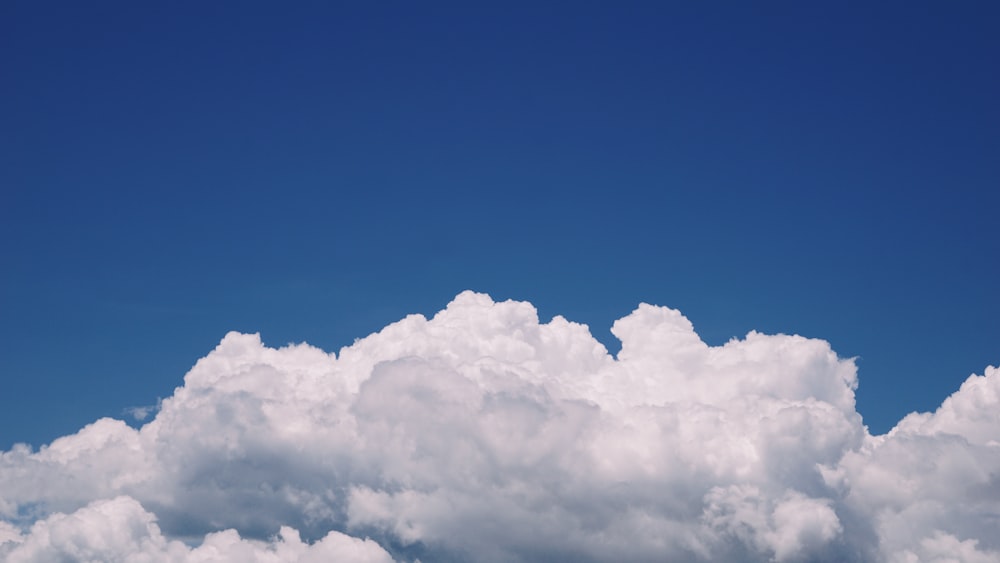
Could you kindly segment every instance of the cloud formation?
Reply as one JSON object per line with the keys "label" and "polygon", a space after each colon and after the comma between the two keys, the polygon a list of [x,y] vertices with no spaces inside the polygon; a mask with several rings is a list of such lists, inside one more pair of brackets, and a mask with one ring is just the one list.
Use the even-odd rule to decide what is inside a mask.
{"label": "cloud formation", "polygon": [[332,355],[304,344],[275,349],[264,346],[258,335],[231,333],[186,375],[183,385],[161,403],[154,418],[137,430],[118,420],[102,419],[37,451],[22,445],[0,454],[0,557],[5,560],[238,561],[536,560],[815,561],[1000,561],[1000,369],[972,377],[934,413],[910,414],[885,436],[870,436],[855,408],[856,369],[853,360],[839,358],[823,340],[753,333],[718,347],[705,345],[679,311],[643,304],[611,329],[623,344],[616,359],[583,326],[558,317],[543,325],[531,305],[465,291],[430,320],[414,314]]}

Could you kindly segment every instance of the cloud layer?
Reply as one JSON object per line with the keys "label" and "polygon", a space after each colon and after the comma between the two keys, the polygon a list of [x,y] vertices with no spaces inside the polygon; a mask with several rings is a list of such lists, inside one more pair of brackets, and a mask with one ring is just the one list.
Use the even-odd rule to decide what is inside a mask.
{"label": "cloud layer", "polygon": [[258,335],[231,333],[192,369],[151,420],[138,431],[117,420],[103,419],[36,451],[22,445],[0,454],[0,558],[9,561],[386,561],[390,560],[759,561],[1000,561],[1000,369],[973,376],[934,413],[910,414],[885,436],[870,436],[855,408],[856,369],[852,360],[839,358],[823,340],[754,333],[714,348],[705,344],[678,311],[645,305],[613,325],[623,349],[614,359],[585,327],[558,317],[542,325],[533,306],[465,291],[432,319],[412,315],[334,354],[303,344],[276,349],[263,346]]}

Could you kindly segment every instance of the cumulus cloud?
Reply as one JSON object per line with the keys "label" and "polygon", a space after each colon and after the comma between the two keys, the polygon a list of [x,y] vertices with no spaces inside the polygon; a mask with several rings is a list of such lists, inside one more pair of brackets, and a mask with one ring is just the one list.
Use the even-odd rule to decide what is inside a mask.
{"label": "cumulus cloud", "polygon": [[186,375],[183,383],[140,430],[105,418],[35,451],[22,445],[0,455],[0,556],[9,561],[76,560],[169,561],[543,560],[942,561],[1000,561],[1000,369],[971,378],[934,413],[911,414],[887,435],[871,436],[855,408],[856,368],[821,340],[754,333],[719,346],[707,346],[679,311],[644,304],[612,326],[623,347],[615,358],[583,326],[558,317],[541,324],[532,305],[465,292],[432,318],[412,315],[332,355],[305,344],[270,349],[255,335],[231,333]]}
{"label": "cumulus cloud", "polygon": [[166,539],[157,525],[153,514],[144,510],[136,499],[122,496],[112,499],[95,501],[69,515],[57,513],[35,523],[25,536],[15,535],[0,545],[0,553],[8,563],[67,561],[132,561],[150,563],[212,562],[252,563],[353,561],[383,563],[393,559],[372,540],[359,540],[334,531],[312,545],[305,544],[296,530],[282,526],[276,537],[266,542],[242,539],[237,531],[231,529],[207,535],[199,546],[193,549],[179,541]]}

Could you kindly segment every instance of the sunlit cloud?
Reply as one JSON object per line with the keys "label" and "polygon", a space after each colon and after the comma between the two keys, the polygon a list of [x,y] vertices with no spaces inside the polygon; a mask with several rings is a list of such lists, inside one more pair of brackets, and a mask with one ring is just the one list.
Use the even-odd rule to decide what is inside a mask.
{"label": "sunlit cloud", "polygon": [[856,366],[821,340],[753,332],[720,346],[705,345],[683,314],[667,308],[642,305],[611,329],[623,344],[615,358],[583,326],[558,317],[541,324],[533,306],[465,291],[432,319],[414,314],[333,354],[305,344],[270,349],[254,334],[231,333],[185,376],[183,385],[156,407],[130,409],[137,421],[156,415],[139,429],[105,418],[35,451],[22,444],[0,455],[0,554],[8,561],[94,560],[195,561],[463,560],[888,561],[996,561],[1000,556],[1000,370],[972,377],[934,413],[911,414],[886,435],[871,436],[855,408]]}

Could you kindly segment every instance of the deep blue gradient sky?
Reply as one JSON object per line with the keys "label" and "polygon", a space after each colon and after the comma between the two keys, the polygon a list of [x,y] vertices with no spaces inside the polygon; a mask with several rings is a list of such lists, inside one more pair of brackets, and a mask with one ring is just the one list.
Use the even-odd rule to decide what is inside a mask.
{"label": "deep blue gradient sky", "polygon": [[495,3],[96,3],[13,1],[0,7],[0,449],[23,440],[38,446],[96,419],[169,395],[190,366],[230,330],[257,332],[272,346],[303,340],[333,351],[409,313],[433,314],[464,288],[533,302],[545,321],[556,313],[586,324],[614,351],[611,323],[643,301],[681,309],[708,343],[718,344],[753,329],[825,338],[842,356],[860,356],[859,408],[873,432],[884,432],[908,411],[933,409],[971,373],[1000,362],[1000,231],[996,225],[1000,206],[1000,12],[994,3],[764,3],[564,3],[560,6]]}

